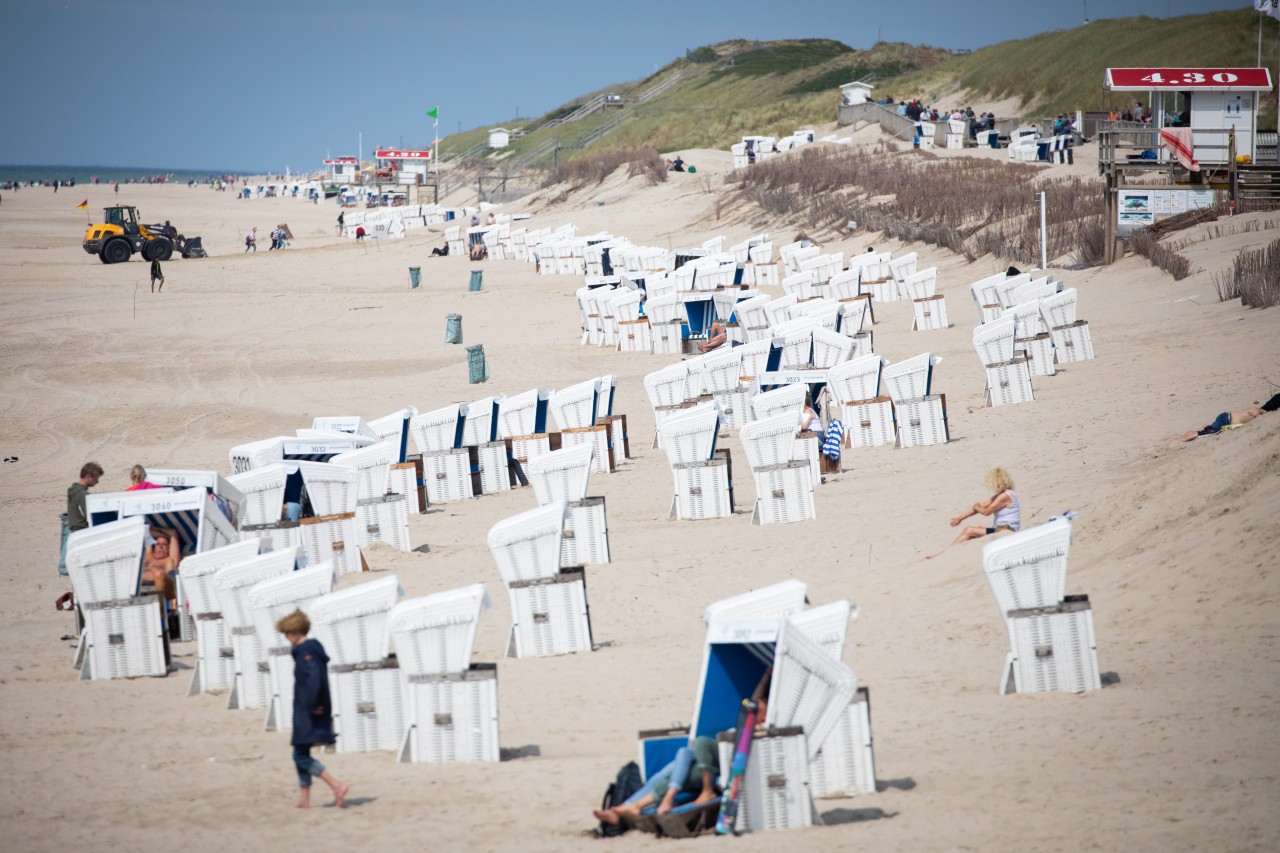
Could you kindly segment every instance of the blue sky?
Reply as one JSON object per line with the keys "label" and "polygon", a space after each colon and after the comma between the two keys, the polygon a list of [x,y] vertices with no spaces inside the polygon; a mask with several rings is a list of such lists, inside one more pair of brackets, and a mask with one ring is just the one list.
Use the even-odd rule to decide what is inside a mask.
{"label": "blue sky", "polygon": [[333,0],[112,0],[0,0],[0,163],[162,167],[245,171],[318,169],[326,155],[355,155],[361,131],[366,160],[375,145],[412,146],[429,142],[433,130],[424,110],[439,104],[440,134],[542,114],[586,92],[643,78],[689,49],[729,39],[831,38],[864,49],[879,39],[966,49],[1078,25],[1089,18],[1180,15],[1251,6],[1250,0],[1021,0],[878,2],[859,0],[647,0],[627,3],[581,0],[338,3]]}

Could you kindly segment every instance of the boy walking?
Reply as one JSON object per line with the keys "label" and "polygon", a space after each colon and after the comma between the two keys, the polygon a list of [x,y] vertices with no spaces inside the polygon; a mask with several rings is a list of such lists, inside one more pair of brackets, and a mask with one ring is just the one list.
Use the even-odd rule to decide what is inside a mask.
{"label": "boy walking", "polygon": [[[151,277],[151,292],[155,293],[158,290],[162,292],[164,280],[159,259],[152,260],[150,273]],[[157,280],[159,283],[159,287],[157,290]]]}
{"label": "boy walking", "polygon": [[318,777],[333,790],[336,808],[342,808],[350,786],[337,779],[316,759],[310,755],[311,747],[318,745],[332,745],[335,741],[327,669],[328,656],[319,640],[308,638],[310,619],[299,609],[277,622],[276,629],[288,639],[294,663],[295,683],[293,706],[293,732],[291,741],[300,790],[297,808],[309,808],[312,777]]}

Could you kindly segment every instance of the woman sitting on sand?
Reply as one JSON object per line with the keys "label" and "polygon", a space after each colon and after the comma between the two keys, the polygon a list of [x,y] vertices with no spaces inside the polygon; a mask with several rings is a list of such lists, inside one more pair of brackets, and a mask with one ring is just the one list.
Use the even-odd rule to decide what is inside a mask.
{"label": "woman sitting on sand", "polygon": [[1280,408],[1280,394],[1276,394],[1264,404],[1233,412],[1222,412],[1210,424],[1199,430],[1193,429],[1181,435],[1172,437],[1170,441],[1189,442],[1200,436],[1213,435],[1219,434],[1223,429],[1241,426],[1265,414]]}
{"label": "woman sitting on sand", "polygon": [[[955,527],[973,515],[978,514],[992,516],[991,526],[966,526],[951,544],[956,544],[992,534],[1001,529],[1016,531],[1020,530],[1020,505],[1014,490],[1014,484],[1009,474],[1003,468],[994,468],[985,477],[985,484],[993,493],[989,499],[975,503],[964,513],[950,519],[950,526]],[[940,552],[925,558],[930,559],[939,556]]]}

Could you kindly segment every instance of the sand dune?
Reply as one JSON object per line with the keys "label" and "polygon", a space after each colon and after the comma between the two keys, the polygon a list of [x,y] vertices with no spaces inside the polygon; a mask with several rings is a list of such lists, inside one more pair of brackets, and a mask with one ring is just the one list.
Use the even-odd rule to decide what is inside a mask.
{"label": "sand dune", "polygon": [[[172,186],[121,188],[120,199],[203,237],[210,259],[167,262],[164,294],[148,293],[146,263],[103,266],[79,248],[85,216],[71,207],[86,194],[93,209],[117,200],[106,187],[6,192],[0,210],[3,454],[21,461],[0,466],[0,533],[10,557],[0,569],[0,761],[0,817],[9,850],[67,850],[70,846],[262,849],[288,839],[305,847],[559,850],[599,844],[580,837],[605,786],[634,753],[636,731],[690,718],[706,603],[791,576],[805,580],[816,603],[848,596],[861,606],[845,658],[872,692],[879,794],[817,803],[830,826],[737,839],[735,848],[926,850],[983,849],[1277,850],[1280,749],[1277,549],[1280,544],[1280,415],[1190,445],[1168,446],[1165,437],[1271,395],[1280,379],[1280,314],[1218,302],[1209,276],[1264,235],[1236,232],[1186,249],[1199,272],[1179,283],[1132,256],[1108,268],[1054,272],[1078,290],[1099,357],[1037,382],[1035,404],[983,409],[983,375],[969,342],[977,317],[966,285],[1008,264],[988,256],[972,264],[919,244],[921,266],[937,264],[953,327],[913,335],[908,303],[877,306],[876,350],[892,361],[930,350],[944,357],[934,382],[947,397],[953,443],[940,447],[852,452],[817,494],[818,521],[775,528],[752,527],[747,516],[698,523],[667,520],[671,483],[640,380],[672,358],[580,348],[574,277],[547,277],[516,261],[483,263],[485,291],[467,293],[468,260],[427,257],[440,235],[419,233],[373,248],[335,239],[336,208]],[[58,522],[65,489],[88,458],[107,467],[100,491],[125,487],[130,465],[225,469],[230,445],[307,426],[319,414],[367,415],[573,383],[605,372],[619,375],[616,409],[628,414],[634,458],[613,475],[593,475],[590,493],[606,496],[614,563],[588,570],[596,653],[549,659],[504,660],[509,607],[483,538],[492,522],[534,505],[528,489],[440,507],[409,522],[418,554],[376,547],[366,555],[377,577],[394,571],[412,596],[485,580],[496,605],[482,620],[476,659],[498,662],[502,747],[518,756],[494,766],[404,766],[387,754],[333,755],[330,766],[352,784],[351,809],[296,812],[286,735],[263,733],[258,713],[225,711],[222,696],[186,697],[194,644],[175,647],[179,669],[166,679],[79,683],[71,666],[70,618],[55,611]],[[1067,591],[1090,594],[1107,688],[1087,695],[997,696],[1006,638],[980,565],[980,543],[956,546],[929,564],[921,559],[951,539],[947,518],[982,495],[982,475],[997,464],[1014,474],[1027,522],[1078,510]],[[727,153],[689,152],[699,171],[654,187],[617,175],[554,206],[546,190],[512,207],[535,213],[538,226],[570,222],[661,246],[694,245],[723,232],[731,244],[760,229],[753,214],[718,204]],[[493,379],[470,387],[463,352],[444,343],[444,315],[462,313],[466,343],[484,343]],[[242,253],[243,232],[285,221],[297,238],[285,252]],[[878,235],[816,235],[830,251],[901,250]],[[739,508],[750,508],[752,483],[744,464],[735,473]],[[633,834],[609,846],[636,850],[672,846]],[[423,288],[408,290],[409,265],[423,267]],[[781,242],[796,226],[769,223]]]}

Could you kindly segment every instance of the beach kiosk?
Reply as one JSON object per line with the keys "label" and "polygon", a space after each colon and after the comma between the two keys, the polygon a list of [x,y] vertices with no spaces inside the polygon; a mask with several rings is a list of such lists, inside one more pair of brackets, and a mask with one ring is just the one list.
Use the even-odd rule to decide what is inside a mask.
{"label": "beach kiosk", "polygon": [[[1105,73],[1104,87],[1107,91],[1145,93],[1153,130],[1173,130],[1178,132],[1164,135],[1159,155],[1162,160],[1179,156],[1181,147],[1189,146],[1186,154],[1201,166],[1223,166],[1239,156],[1242,162],[1255,162],[1258,158],[1258,112],[1262,94],[1273,89],[1268,68],[1108,68]],[[1172,136],[1178,143],[1164,141]]]}
{"label": "beach kiosk", "polygon": [[1104,261],[1109,264],[1123,254],[1121,241],[1133,231],[1158,224],[1163,219],[1225,201],[1238,211],[1280,206],[1280,182],[1275,182],[1276,159],[1275,134],[1258,127],[1259,102],[1274,86],[1267,68],[1110,68],[1105,71],[1104,88],[1111,92],[1146,94],[1135,98],[1143,107],[1145,122],[1117,121],[1100,123],[1098,137],[1099,172],[1105,177],[1107,211]]}
{"label": "beach kiosk", "polygon": [[501,149],[507,147],[510,142],[510,131],[504,128],[494,128],[489,131],[487,147],[490,149]]}
{"label": "beach kiosk", "polygon": [[356,182],[359,167],[357,157],[338,157],[331,159],[327,159],[323,161],[328,171],[328,178],[327,185],[336,186],[348,185]]}
{"label": "beach kiosk", "polygon": [[383,163],[388,165],[395,179],[395,183],[402,186],[426,185],[430,164],[431,150],[377,149],[375,155],[379,162],[379,178],[385,170]]}
{"label": "beach kiosk", "polygon": [[870,94],[873,89],[872,85],[859,81],[854,81],[840,86],[842,97],[842,105],[847,106],[859,105],[870,101]]}

